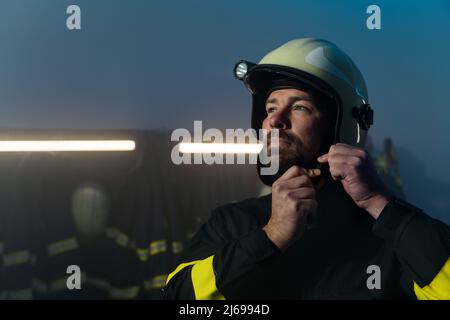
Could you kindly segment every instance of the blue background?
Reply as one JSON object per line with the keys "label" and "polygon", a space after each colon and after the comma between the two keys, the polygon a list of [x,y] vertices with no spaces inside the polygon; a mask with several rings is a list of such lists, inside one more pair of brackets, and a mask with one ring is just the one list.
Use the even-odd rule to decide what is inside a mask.
{"label": "blue background", "polygon": [[[369,91],[369,99],[375,110],[375,124],[370,133],[379,150],[384,138],[391,137],[396,145],[400,161],[400,169],[407,198],[434,216],[450,223],[450,61],[450,1],[444,1],[276,1],[226,1],[72,0],[0,0],[0,128],[143,129],[172,128],[193,128],[193,120],[204,120],[203,128],[248,128],[250,121],[250,95],[232,75],[233,64],[241,58],[257,62],[264,54],[287,41],[299,37],[321,37],[333,41],[351,56],[365,76]],[[69,31],[66,27],[66,7],[71,4],[80,5],[82,13],[82,31]],[[375,3],[381,7],[381,30],[367,30],[366,25],[366,7]]]}

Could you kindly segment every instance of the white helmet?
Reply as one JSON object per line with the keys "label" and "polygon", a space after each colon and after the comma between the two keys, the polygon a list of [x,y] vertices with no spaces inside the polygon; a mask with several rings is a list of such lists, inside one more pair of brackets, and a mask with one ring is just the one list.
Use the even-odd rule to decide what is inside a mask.
{"label": "white helmet", "polygon": [[236,78],[243,81],[252,94],[253,101],[252,120],[252,128],[257,129],[261,128],[262,122],[266,116],[265,109],[265,100],[268,92],[273,85],[275,79],[285,78],[299,82],[311,87],[322,93],[327,97],[333,99],[337,107],[334,143],[340,142],[359,147],[364,147],[368,129],[373,123],[373,111],[368,103],[368,95],[364,79],[360,71],[348,55],[331,42],[325,40],[313,38],[306,38],[293,40],[270,52],[257,64],[252,63],[242,60],[236,64],[234,71]]}

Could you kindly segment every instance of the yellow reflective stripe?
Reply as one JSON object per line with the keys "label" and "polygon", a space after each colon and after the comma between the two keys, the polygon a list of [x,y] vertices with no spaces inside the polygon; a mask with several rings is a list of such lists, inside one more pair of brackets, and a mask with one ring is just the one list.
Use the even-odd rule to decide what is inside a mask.
{"label": "yellow reflective stripe", "polygon": [[149,281],[144,281],[145,287],[146,290],[163,288],[165,286],[165,282],[167,278],[167,274],[163,274],[165,275],[159,275],[154,277]]}
{"label": "yellow reflective stripe", "polygon": [[127,247],[129,243],[129,240],[128,236],[122,233],[120,233],[116,236],[115,240],[118,245],[123,247]]}
{"label": "yellow reflective stripe", "polygon": [[[167,241],[165,240],[159,240],[157,241],[151,242],[149,245],[149,250],[145,249],[137,248],[136,250],[139,257],[141,261],[146,261],[148,257],[148,255],[152,256],[157,254],[167,252]],[[177,254],[183,251],[183,243],[178,241],[173,241],[172,244],[172,249],[174,254]]]}
{"label": "yellow reflective stripe", "polygon": [[146,249],[137,248],[136,251],[138,256],[141,261],[146,261],[148,258],[148,250]]}
{"label": "yellow reflective stripe", "polygon": [[10,267],[12,266],[26,263],[30,261],[30,252],[27,250],[23,250],[21,251],[20,251],[8,254],[4,254],[3,256],[4,266],[6,267]]}
{"label": "yellow reflective stripe", "polygon": [[32,299],[33,295],[32,293],[32,289],[28,288],[29,289],[25,289],[13,290],[9,291],[9,298],[15,300],[27,300]]}
{"label": "yellow reflective stripe", "polygon": [[86,282],[95,287],[103,290],[107,290],[109,291],[111,286],[109,282],[109,281],[103,279],[92,277],[87,277],[86,275]]}
{"label": "yellow reflective stripe", "polygon": [[128,236],[116,228],[113,228],[111,227],[106,229],[106,236],[113,239],[116,243],[118,245],[122,247],[124,247],[133,246],[133,245],[130,241]]}
{"label": "yellow reflective stripe", "polygon": [[[55,292],[65,290],[68,290],[67,283],[68,278],[64,277],[62,278],[56,279],[50,282],[48,288],[49,292]],[[81,280],[81,288],[83,288],[83,283]],[[83,279],[83,274],[81,274],[81,279]]]}
{"label": "yellow reflective stripe", "polygon": [[[67,290],[68,289],[67,284],[67,277],[62,277],[51,281],[45,281],[41,279],[37,278],[33,278],[32,281],[32,286],[35,291],[42,293],[52,293],[60,291]],[[81,287],[83,288],[84,285],[86,281],[87,276],[86,274],[82,272],[81,275]]]}
{"label": "yellow reflective stripe", "polygon": [[166,252],[167,248],[166,241],[164,240],[159,240],[157,241],[151,242],[149,246],[150,250],[150,255],[157,255],[155,254]]}
{"label": "yellow reflective stripe", "polygon": [[134,287],[122,288],[111,288],[110,291],[110,296],[115,299],[130,299],[134,298],[138,295],[140,288],[139,286],[132,286]]}
{"label": "yellow reflective stripe", "polygon": [[203,260],[197,260],[181,264],[171,273],[169,275],[166,281],[166,286],[172,278],[179,272],[183,269],[193,264],[193,267],[191,273],[191,277],[195,295],[196,299],[201,300],[214,299],[221,300],[225,299],[223,295],[217,290],[216,285],[215,276],[213,266],[213,260],[214,256],[211,256]]}
{"label": "yellow reflective stripe", "polygon": [[381,153],[376,159],[375,162],[377,169],[386,173],[388,172],[388,162],[385,153]]}
{"label": "yellow reflective stripe", "polygon": [[194,291],[196,300],[225,300],[224,296],[220,294],[216,286],[216,282],[213,264],[214,255],[207,258],[198,262],[193,266],[191,274]]}
{"label": "yellow reflective stripe", "polygon": [[183,243],[178,241],[173,241],[175,242],[172,242],[173,253],[176,254],[177,254],[183,251]]}
{"label": "yellow reflective stripe", "polygon": [[110,282],[108,280],[92,277],[86,275],[86,282],[93,286],[97,288],[108,292],[111,298],[118,299],[132,299],[138,296],[140,290],[140,286],[134,286],[122,288],[112,287]]}
{"label": "yellow reflective stripe", "polygon": [[74,250],[78,248],[78,242],[76,238],[75,237],[71,237],[71,238],[66,239],[52,243],[48,245],[48,252],[49,256],[53,256],[58,255],[64,253],[68,251]]}
{"label": "yellow reflective stripe", "polygon": [[[106,236],[114,240],[116,244],[122,247],[129,247],[135,249],[136,253],[141,261],[147,261],[149,257],[157,254],[167,252],[168,248],[167,240],[157,240],[149,243],[148,248],[138,248],[134,242],[135,241],[131,241],[130,237],[122,232],[116,228],[111,227],[106,229]],[[183,251],[183,243],[179,241],[172,241],[172,247],[173,253],[177,254]]]}
{"label": "yellow reflective stripe", "polygon": [[196,263],[202,260],[196,260],[194,261],[180,264],[172,273],[170,273],[166,281],[166,286],[170,280],[179,272],[186,267],[187,267]]}
{"label": "yellow reflective stripe", "polygon": [[422,288],[414,282],[414,291],[417,299],[422,300],[450,300],[450,257],[446,262],[443,267],[440,271],[435,277],[430,284],[427,285]]}

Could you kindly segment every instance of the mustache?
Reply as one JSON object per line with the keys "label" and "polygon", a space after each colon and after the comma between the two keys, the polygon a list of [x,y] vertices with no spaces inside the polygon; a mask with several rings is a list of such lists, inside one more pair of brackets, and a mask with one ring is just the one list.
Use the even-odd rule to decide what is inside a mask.
{"label": "mustache", "polygon": [[[295,145],[299,146],[302,145],[302,141],[296,136],[288,132],[279,130],[278,133],[278,139],[281,140],[282,140],[290,144],[291,145]],[[270,145],[270,142],[272,138],[272,131],[270,131],[267,136],[267,144]]]}

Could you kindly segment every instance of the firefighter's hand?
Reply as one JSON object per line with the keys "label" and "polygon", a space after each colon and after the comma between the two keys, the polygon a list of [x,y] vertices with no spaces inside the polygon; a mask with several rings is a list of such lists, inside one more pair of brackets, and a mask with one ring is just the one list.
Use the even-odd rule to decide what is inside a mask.
{"label": "firefighter's hand", "polygon": [[368,153],[363,149],[341,143],[339,143],[331,146],[328,153],[321,156],[317,159],[321,163],[328,163],[331,175],[334,180],[340,180],[345,190],[359,207],[365,209],[373,217],[377,219],[379,215],[389,200],[390,194],[378,175]]}
{"label": "firefighter's hand", "polygon": [[303,234],[306,228],[307,220],[308,215],[314,215],[317,209],[317,204],[315,196],[315,190],[310,178],[314,178],[320,176],[320,169],[315,169],[307,170],[297,166],[293,166],[286,171],[282,176],[273,183],[272,190],[272,208],[271,217],[268,223],[263,229],[272,241],[280,250],[284,251]]}

